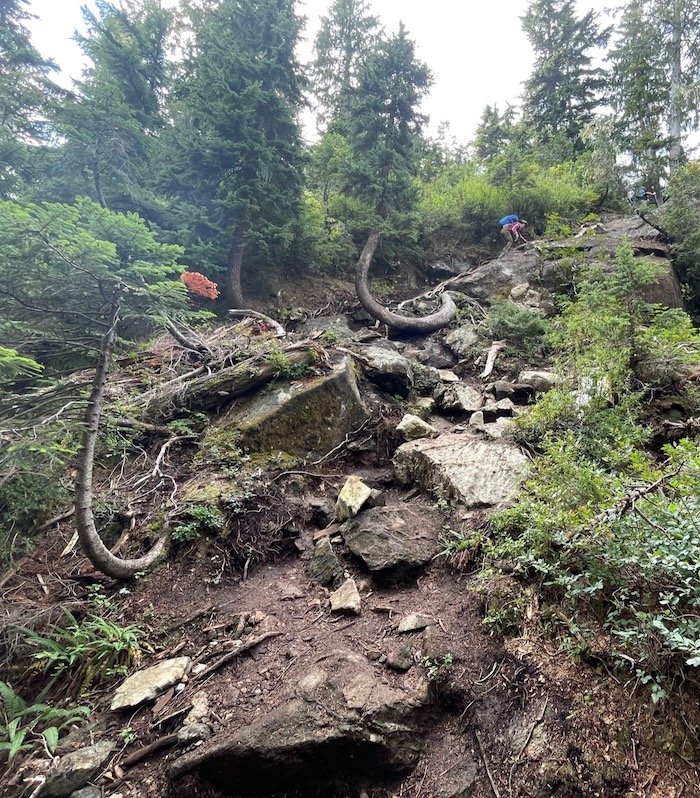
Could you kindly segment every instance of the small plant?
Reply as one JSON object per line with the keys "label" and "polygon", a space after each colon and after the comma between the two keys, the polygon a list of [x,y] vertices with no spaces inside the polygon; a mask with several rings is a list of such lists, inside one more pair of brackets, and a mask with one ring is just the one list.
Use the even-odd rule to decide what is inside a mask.
{"label": "small plant", "polygon": [[80,621],[69,611],[63,610],[69,625],[63,627],[52,624],[44,635],[25,629],[25,642],[36,649],[33,658],[41,663],[45,671],[55,676],[65,674],[73,677],[72,683],[68,686],[67,691],[87,692],[93,683],[108,680],[125,674],[140,654],[138,638],[142,632],[135,626],[121,626],[100,616],[92,614]]}
{"label": "small plant", "polygon": [[172,538],[179,543],[193,542],[203,535],[218,531],[224,527],[224,520],[219,510],[208,504],[193,504],[187,508],[187,515],[190,519],[188,523],[178,525],[173,529]]}
{"label": "small plant", "polygon": [[443,655],[432,656],[423,658],[421,663],[425,670],[428,681],[433,682],[443,677],[449,672],[453,665],[454,661],[453,655],[449,652]]}
{"label": "small plant", "polygon": [[515,354],[531,356],[543,354],[547,347],[547,336],[550,326],[548,321],[539,313],[531,309],[509,301],[501,301],[494,302],[485,324],[490,338],[503,339],[509,343]]}
{"label": "small plant", "polygon": [[74,724],[82,722],[89,713],[89,707],[81,706],[65,709],[55,707],[42,703],[29,704],[13,690],[10,684],[0,681],[0,760],[5,757],[9,765],[19,753],[31,750],[41,743],[49,754],[54,754],[62,731]]}

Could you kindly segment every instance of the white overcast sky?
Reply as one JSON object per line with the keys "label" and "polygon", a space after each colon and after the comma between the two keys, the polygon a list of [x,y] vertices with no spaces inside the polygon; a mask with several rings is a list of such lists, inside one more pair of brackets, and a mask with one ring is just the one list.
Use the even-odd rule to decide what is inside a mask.
{"label": "white overcast sky", "polygon": [[[460,144],[466,144],[472,139],[484,106],[497,104],[502,111],[507,102],[518,105],[522,82],[531,74],[532,53],[519,21],[528,5],[527,0],[505,0],[486,2],[478,0],[374,0],[372,7],[387,31],[395,32],[401,20],[416,43],[418,56],[428,64],[434,75],[434,85],[422,108],[430,117],[428,132],[434,135],[440,122],[449,122],[452,133]],[[82,24],[81,5],[91,5],[90,0],[30,0],[28,10],[38,18],[32,23],[33,41],[42,54],[57,61],[64,71],[63,83],[70,83],[69,78],[78,77],[82,67],[81,54],[71,36]],[[307,18],[305,42],[299,56],[304,62],[309,60],[320,17],[327,13],[331,0],[300,0],[298,8]],[[620,5],[621,0],[578,0],[579,13],[593,9],[602,12],[607,7]]]}

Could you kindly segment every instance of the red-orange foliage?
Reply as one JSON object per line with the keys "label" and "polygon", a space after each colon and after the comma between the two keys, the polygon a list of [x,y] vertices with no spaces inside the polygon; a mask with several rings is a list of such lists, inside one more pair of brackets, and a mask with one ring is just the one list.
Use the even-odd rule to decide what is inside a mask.
{"label": "red-orange foliage", "polygon": [[189,291],[198,295],[212,300],[218,298],[219,294],[218,287],[216,283],[210,280],[202,274],[197,272],[183,272],[180,276],[181,281],[183,282]]}

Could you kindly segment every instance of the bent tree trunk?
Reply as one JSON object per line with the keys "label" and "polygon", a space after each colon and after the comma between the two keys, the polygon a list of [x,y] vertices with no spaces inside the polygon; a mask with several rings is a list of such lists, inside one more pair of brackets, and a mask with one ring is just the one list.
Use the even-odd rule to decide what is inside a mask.
{"label": "bent tree trunk", "polygon": [[381,233],[374,229],[370,234],[358,261],[355,280],[356,291],[361,304],[374,318],[394,329],[407,332],[418,333],[428,333],[438,330],[450,323],[455,316],[457,309],[453,301],[447,292],[442,293],[442,307],[434,313],[424,317],[409,317],[394,313],[383,306],[374,299],[368,287],[368,272],[374,254],[379,244]]}
{"label": "bent tree trunk", "polygon": [[94,567],[106,575],[116,579],[125,580],[150,567],[159,557],[164,550],[165,538],[161,538],[145,556],[127,561],[112,554],[102,541],[96,528],[92,508],[92,483],[95,448],[109,365],[116,336],[116,330],[119,317],[119,308],[117,304],[112,315],[110,327],[103,339],[102,345],[84,419],[84,429],[78,457],[75,496],[75,514],[78,537],[86,555]]}

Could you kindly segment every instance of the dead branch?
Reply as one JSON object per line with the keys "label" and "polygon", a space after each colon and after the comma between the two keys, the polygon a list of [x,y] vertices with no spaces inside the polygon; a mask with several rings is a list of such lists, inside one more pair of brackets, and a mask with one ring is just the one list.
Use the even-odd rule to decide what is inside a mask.
{"label": "dead branch", "polygon": [[636,488],[628,493],[611,508],[606,509],[595,516],[590,523],[590,527],[595,527],[618,519],[631,509],[635,509],[635,505],[638,500],[661,487],[678,474],[686,463],[681,463],[673,471],[663,475],[654,482],[647,485]]}
{"label": "dead branch", "polygon": [[164,322],[165,326],[171,334],[178,344],[202,357],[209,360],[213,355],[211,350],[204,341],[200,338],[189,328],[185,331],[179,327],[169,318],[165,317]]}
{"label": "dead branch", "polygon": [[268,639],[282,635],[283,631],[269,631],[249,639],[233,650],[221,656],[218,660],[201,672],[191,677],[190,683],[202,681],[241,654],[255,647],[264,641]]}
{"label": "dead branch", "polygon": [[488,351],[487,350],[486,363],[483,372],[479,375],[482,379],[488,377],[492,372],[498,355],[507,345],[506,341],[502,340],[494,341]]}
{"label": "dead branch", "polygon": [[174,745],[178,742],[178,738],[177,734],[169,734],[157,739],[149,744],[142,747],[131,754],[118,764],[124,770],[130,769],[148,757],[153,753],[167,747]]}
{"label": "dead branch", "polygon": [[248,309],[231,309],[227,311],[230,316],[245,317],[249,317],[264,321],[274,329],[277,338],[281,338],[286,337],[286,332],[283,326],[277,321],[266,315],[256,311]]}

